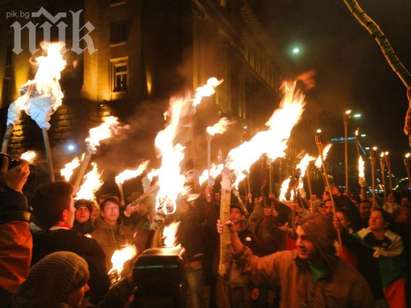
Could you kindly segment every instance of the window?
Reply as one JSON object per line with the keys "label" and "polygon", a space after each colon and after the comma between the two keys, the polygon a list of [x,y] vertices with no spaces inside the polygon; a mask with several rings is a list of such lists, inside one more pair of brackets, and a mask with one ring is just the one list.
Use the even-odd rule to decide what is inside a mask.
{"label": "window", "polygon": [[112,61],[112,91],[117,93],[122,92],[127,92],[128,86],[128,65],[127,60],[119,60],[117,61]]}
{"label": "window", "polygon": [[117,44],[122,43],[127,41],[128,36],[128,32],[127,23],[123,22],[112,22],[110,25],[110,44]]}

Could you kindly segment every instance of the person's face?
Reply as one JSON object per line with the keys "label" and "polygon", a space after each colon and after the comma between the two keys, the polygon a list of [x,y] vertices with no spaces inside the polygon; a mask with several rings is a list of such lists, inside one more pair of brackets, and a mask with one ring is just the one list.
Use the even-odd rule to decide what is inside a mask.
{"label": "person's face", "polygon": [[26,161],[22,161],[20,164],[15,167],[10,169],[7,173],[5,177],[6,177],[7,184],[9,187],[21,192],[30,174],[30,169],[29,165]]}
{"label": "person's face", "polygon": [[269,217],[272,216],[273,212],[271,207],[265,207],[264,206],[263,211],[265,217]]}
{"label": "person's face", "polygon": [[75,211],[73,194],[69,198],[69,207],[63,210],[62,218],[64,223],[67,227],[72,228],[74,223],[75,215]]}
{"label": "person's face", "polygon": [[369,220],[369,227],[371,230],[372,231],[380,231],[384,229],[385,227],[385,222],[381,212],[379,211],[372,211]]}
{"label": "person's face", "polygon": [[235,224],[239,223],[242,220],[243,216],[241,212],[238,208],[231,208],[230,213],[230,220]]}
{"label": "person's face", "polygon": [[336,223],[342,227],[344,228],[348,228],[349,227],[349,223],[346,218],[344,214],[341,212],[337,211],[336,214],[335,219],[336,217]]}
{"label": "person's face", "polygon": [[360,216],[363,220],[367,220],[368,219],[370,215],[370,211],[371,205],[368,203],[361,202],[359,206],[359,212]]}
{"label": "person's face", "polygon": [[90,212],[88,208],[83,206],[78,208],[77,208],[75,212],[75,219],[78,223],[83,224],[81,223],[86,223],[90,218]]}
{"label": "person's face", "polygon": [[77,290],[76,290],[69,294],[67,298],[67,303],[71,306],[69,307],[78,308],[82,307],[83,303],[82,304],[85,295],[90,289],[88,283],[87,283],[81,287]]}
{"label": "person's face", "polygon": [[332,186],[331,189],[332,194],[335,196],[340,196],[341,194],[337,187],[336,186]]}
{"label": "person's face", "polygon": [[329,200],[325,202],[323,209],[325,215],[332,215],[333,213],[333,206],[331,200]]}
{"label": "person's face", "polygon": [[387,201],[393,203],[396,201],[395,198],[394,193],[390,193],[387,197]]}
{"label": "person's face", "polygon": [[296,247],[297,245],[297,253],[299,258],[305,260],[309,259],[313,254],[315,250],[313,243],[309,240],[308,240],[304,231],[301,226],[297,226],[296,232],[297,236]]}
{"label": "person's face", "polygon": [[120,212],[119,211],[119,205],[113,202],[108,201],[105,205],[103,210],[101,213],[102,216],[105,221],[110,224],[115,224],[117,221],[119,217]]}
{"label": "person's face", "polygon": [[400,207],[398,211],[398,213],[395,220],[396,220],[396,223],[402,224],[406,224],[410,223],[411,215],[410,215],[411,213],[409,208],[401,207]]}

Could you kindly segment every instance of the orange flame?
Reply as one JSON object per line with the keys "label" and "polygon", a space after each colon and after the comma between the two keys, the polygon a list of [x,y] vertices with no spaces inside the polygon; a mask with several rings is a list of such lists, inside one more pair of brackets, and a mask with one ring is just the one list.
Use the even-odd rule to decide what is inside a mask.
{"label": "orange flame", "polygon": [[124,264],[128,261],[135,257],[137,254],[137,250],[135,246],[136,245],[128,245],[120,249],[116,250],[115,250],[111,258],[112,267],[109,271],[108,273],[109,275],[113,273],[115,273],[121,276],[121,274],[124,268]]}
{"label": "orange flame", "polygon": [[78,157],[76,157],[70,162],[66,163],[62,169],[60,171],[61,176],[64,177],[65,181],[69,183],[70,179],[74,172],[74,170],[80,166],[80,161]]}
{"label": "orange flame", "polygon": [[332,146],[332,144],[328,144],[323,148],[322,157],[322,158],[321,160],[321,155],[319,155],[315,162],[315,165],[318,169],[322,168],[322,160],[323,159],[324,161],[326,160],[330,150]]}
{"label": "orange flame", "polygon": [[99,171],[96,163],[91,163],[92,165],[92,169],[85,175],[85,179],[76,195],[75,199],[77,200],[81,199],[90,200],[95,200],[95,194],[100,188],[103,184],[102,180],[101,179],[101,174]]}
{"label": "orange flame", "polygon": [[206,129],[207,133],[211,136],[214,136],[218,134],[222,134],[226,131],[228,127],[232,122],[227,119],[228,118],[223,117],[216,123],[212,126],[207,127]]}
{"label": "orange flame", "polygon": [[55,43],[43,42],[39,45],[46,55],[37,57],[34,61],[38,66],[35,76],[33,80],[28,80],[21,88],[24,93],[13,102],[9,107],[8,114],[7,125],[13,125],[19,122],[21,111],[25,111],[29,115],[43,128],[48,128],[50,124],[48,122],[52,113],[54,113],[62,103],[64,95],[61,89],[59,81],[61,77],[61,71],[66,67],[66,62],[63,57],[64,43],[60,42]]}
{"label": "orange flame", "polygon": [[215,95],[215,88],[219,86],[223,81],[224,80],[219,80],[216,77],[212,77],[208,79],[206,84],[197,88],[195,91],[195,93],[192,104],[194,108],[201,104],[201,102],[204,97],[208,97],[213,95],[214,93]]}
{"label": "orange flame", "polygon": [[300,91],[296,90],[296,82],[285,82],[282,86],[283,98],[278,109],[276,109],[266,124],[267,129],[259,132],[254,135],[252,139],[231,150],[228,155],[226,162],[227,168],[234,171],[236,178],[234,186],[237,186],[246,176],[246,174],[250,168],[262,155],[266,154],[272,161],[285,155],[285,150],[293,128],[299,121],[304,110],[304,96]]}
{"label": "orange flame", "polygon": [[304,188],[304,181],[303,179],[306,173],[306,171],[309,166],[310,162],[315,160],[316,159],[308,154],[305,154],[305,155],[297,165],[295,168],[300,170],[300,174],[298,186],[297,188],[300,190],[303,190]]}
{"label": "orange flame", "polygon": [[170,224],[165,226],[164,225],[163,233],[164,243],[164,247],[170,248],[179,247],[180,245],[181,244],[177,245],[176,240],[176,235],[180,222],[174,222]]}
{"label": "orange flame", "polygon": [[[289,201],[288,199],[287,201],[286,195],[289,190],[289,186],[290,184],[291,178],[287,178],[282,182],[280,190],[279,199],[282,202]],[[290,199],[293,200],[294,198],[294,191],[291,190],[290,193]]]}
{"label": "orange flame", "polygon": [[157,134],[155,141],[155,145],[161,154],[161,166],[158,170],[159,184],[159,190],[156,199],[156,210],[165,214],[171,214],[175,212],[176,208],[176,200],[178,196],[184,189],[185,178],[181,171],[181,167],[180,165],[184,157],[184,147],[180,144],[175,144],[175,139],[182,112],[186,102],[182,99],[172,100],[171,103],[170,122],[168,126]]}
{"label": "orange flame", "polygon": [[89,130],[89,135],[86,139],[86,143],[88,144],[90,151],[95,152],[101,141],[108,139],[114,134],[117,134],[120,129],[120,124],[117,117],[111,116],[107,116],[103,121],[103,123],[96,127]]}
{"label": "orange flame", "polygon": [[37,157],[37,153],[35,151],[31,150],[29,151],[27,151],[22,154],[21,154],[20,158],[23,160],[27,161],[30,164],[32,164],[36,158]]}
{"label": "orange flame", "polygon": [[[216,179],[222,172],[224,168],[224,165],[222,164],[217,164],[219,165],[212,164],[210,168],[210,176],[212,179]],[[205,183],[208,179],[208,169],[205,169],[201,174],[199,178],[199,184],[201,185]]]}
{"label": "orange flame", "polygon": [[115,177],[115,181],[116,183],[121,185],[122,184],[126,181],[133,178],[137,177],[143,173],[144,172],[148,165],[149,161],[147,160],[139,165],[136,169],[127,169],[123,171]]}
{"label": "orange flame", "polygon": [[365,182],[365,163],[362,157],[360,156],[359,155],[358,164],[358,170],[359,182],[361,183]]}

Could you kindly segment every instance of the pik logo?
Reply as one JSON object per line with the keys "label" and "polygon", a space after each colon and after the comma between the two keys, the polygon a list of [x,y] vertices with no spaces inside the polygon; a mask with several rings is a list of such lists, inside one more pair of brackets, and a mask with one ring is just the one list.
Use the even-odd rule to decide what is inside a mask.
{"label": "pik logo", "polygon": [[72,45],[70,50],[78,54],[82,54],[86,49],[89,54],[92,54],[98,50],[94,46],[93,40],[90,34],[95,28],[93,24],[87,21],[84,25],[80,25],[80,17],[83,10],[79,10],[75,12],[70,10],[70,16],[65,12],[59,12],[54,16],[48,12],[45,8],[41,7],[37,12],[31,12],[31,19],[36,19],[44,16],[47,20],[40,24],[29,21],[23,25],[20,21],[16,21],[9,26],[13,29],[14,38],[14,42],[12,51],[16,54],[19,54],[23,51],[22,46],[22,34],[23,30],[28,30],[29,48],[30,53],[33,54],[37,51],[36,42],[36,36],[38,31],[43,31],[43,41],[51,41],[51,34],[53,30],[57,31],[59,41],[66,42],[67,26],[66,20],[71,17],[72,23]]}

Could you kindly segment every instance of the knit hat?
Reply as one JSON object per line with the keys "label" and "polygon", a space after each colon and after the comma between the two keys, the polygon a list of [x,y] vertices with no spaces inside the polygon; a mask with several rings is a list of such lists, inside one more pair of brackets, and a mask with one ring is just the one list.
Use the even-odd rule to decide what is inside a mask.
{"label": "knit hat", "polygon": [[74,205],[76,209],[83,207],[87,208],[90,212],[91,213],[93,209],[93,201],[82,199],[78,200],[77,200]]}
{"label": "knit hat", "polygon": [[48,255],[35,264],[32,268],[27,279],[19,288],[16,295],[16,307],[24,308],[35,307],[56,307],[67,300],[68,295],[86,284],[89,278],[89,272],[87,263],[83,258],[73,252],[65,251],[60,251]]}
{"label": "knit hat", "polygon": [[334,252],[334,242],[336,238],[336,233],[331,219],[325,215],[319,214],[311,214],[302,220],[300,226],[304,231],[308,240],[312,242],[316,248],[322,251],[327,253]]}

